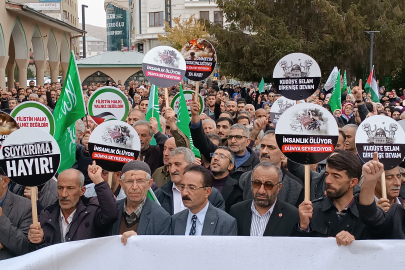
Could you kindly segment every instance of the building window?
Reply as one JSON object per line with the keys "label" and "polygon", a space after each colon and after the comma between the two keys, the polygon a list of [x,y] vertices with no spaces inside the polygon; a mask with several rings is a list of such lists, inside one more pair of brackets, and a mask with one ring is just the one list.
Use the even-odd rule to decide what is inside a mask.
{"label": "building window", "polygon": [[217,24],[217,23],[223,25],[223,12],[221,11],[215,11],[214,14],[214,23]]}
{"label": "building window", "polygon": [[163,25],[163,11],[159,12],[149,13],[150,22],[149,26],[152,27],[164,26]]}
{"label": "building window", "polygon": [[200,11],[200,19],[206,20],[209,21],[209,11]]}

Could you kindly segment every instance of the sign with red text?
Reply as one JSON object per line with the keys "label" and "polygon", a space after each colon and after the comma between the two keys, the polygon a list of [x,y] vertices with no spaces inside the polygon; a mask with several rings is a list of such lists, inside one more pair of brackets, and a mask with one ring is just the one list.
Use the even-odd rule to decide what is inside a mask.
{"label": "sign with red text", "polygon": [[12,132],[16,131],[19,127],[17,123],[14,118],[7,114],[1,111],[0,112],[0,149],[1,147],[3,142]]}
{"label": "sign with red text", "polygon": [[[193,101],[193,96],[195,93],[195,92],[190,90],[187,90],[183,91],[187,106],[188,111],[191,118],[191,112],[190,105]],[[178,114],[180,99],[180,93],[177,93],[172,100],[171,105],[171,107],[174,111],[176,115]],[[200,107],[200,115],[202,114],[204,107],[204,101],[201,95],[199,93],[200,99],[199,97]]]}
{"label": "sign with red text", "polygon": [[298,100],[305,99],[312,95],[317,89],[321,80],[321,71],[317,62],[311,57],[302,53],[293,53],[283,57],[276,65],[273,72],[274,85],[276,88],[278,93],[291,100]]}
{"label": "sign with red text", "polygon": [[156,85],[159,87],[171,87],[179,83],[182,79],[186,72],[186,64],[184,59],[182,55],[175,49],[171,47],[167,46],[159,46],[150,50],[144,57],[142,67],[144,73],[146,77],[151,83]]}
{"label": "sign with red text", "polygon": [[360,158],[365,162],[367,162],[373,159],[373,153],[378,152],[379,161],[384,164],[384,170],[389,170],[395,168],[401,163],[405,156],[405,143],[403,139],[405,138],[405,132],[399,123],[395,120],[387,116],[377,115],[365,119],[360,125],[357,130],[355,139],[357,152]]}
{"label": "sign with red text", "polygon": [[293,106],[286,110],[277,121],[282,124],[276,126],[276,138],[278,146],[287,158],[297,163],[304,164],[315,164],[327,158],[334,150],[338,140],[339,131],[335,118],[324,107],[310,103],[301,103]]}
{"label": "sign with red text", "polygon": [[183,47],[181,51],[186,63],[186,72],[185,76],[189,79],[195,81],[201,81],[205,79],[210,76],[214,69],[217,61],[217,58],[215,50],[211,43],[204,39],[198,38],[199,39],[194,39],[186,43]]}
{"label": "sign with red text", "polygon": [[38,102],[34,101],[27,101],[20,104],[16,107],[13,110],[10,114],[17,122],[20,128],[30,128],[34,127],[42,129],[52,135],[54,135],[55,129],[55,121],[53,116],[49,109],[44,105]]}
{"label": "sign with red text", "polygon": [[113,120],[118,120],[125,121],[129,113],[129,105],[128,100],[124,93],[120,90],[116,88],[112,87],[103,87],[96,90],[90,97],[88,103],[88,112],[94,122],[98,125],[106,121]]}
{"label": "sign with red text", "polygon": [[110,120],[112,121],[107,121],[97,126],[91,134],[88,145],[92,159],[96,161],[97,165],[101,166],[105,170],[112,172],[120,171],[125,164],[136,159],[140,151],[141,144],[138,134],[132,126],[124,122],[117,120]]}
{"label": "sign with red text", "polygon": [[24,186],[38,186],[44,184],[53,177],[58,170],[61,156],[58,144],[51,134],[39,128],[27,127],[29,128],[22,128],[15,131],[4,140],[0,153],[0,166],[8,177],[13,181]]}

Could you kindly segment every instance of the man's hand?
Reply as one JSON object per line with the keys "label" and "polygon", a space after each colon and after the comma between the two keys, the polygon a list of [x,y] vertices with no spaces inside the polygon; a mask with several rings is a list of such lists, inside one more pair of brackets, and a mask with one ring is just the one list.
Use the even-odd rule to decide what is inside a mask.
{"label": "man's hand", "polygon": [[149,120],[150,125],[150,129],[151,129],[153,134],[155,134],[159,132],[158,123],[156,119],[157,118],[151,117]]}
{"label": "man's hand", "polygon": [[[354,87],[353,87],[352,91],[353,97],[354,95],[355,100],[363,100],[362,97],[362,79],[359,80],[359,85]],[[360,106],[362,104],[361,102]]]}
{"label": "man's hand", "polygon": [[31,243],[38,244],[42,242],[44,237],[44,234],[42,229],[40,225],[41,224],[31,224],[30,227],[30,229],[28,233],[28,238]]}
{"label": "man's hand", "polygon": [[91,134],[87,133],[86,133],[82,139],[82,143],[85,147],[86,150],[88,150],[88,145],[89,139]]}
{"label": "man's hand", "polygon": [[260,131],[265,129],[268,122],[267,121],[265,118],[262,118],[255,120],[253,124],[253,128],[251,132],[250,133],[249,138],[254,141],[256,140],[258,135],[260,132]]}
{"label": "man's hand", "polygon": [[128,232],[124,232],[122,235],[121,241],[125,246],[127,243],[128,238],[135,235],[136,237],[137,233],[134,231],[126,231]]}
{"label": "man's hand", "polygon": [[200,121],[199,115],[200,109],[200,103],[193,100],[191,104],[190,105],[191,112],[192,114],[191,119],[191,123],[196,124]]}
{"label": "man's hand", "polygon": [[384,198],[380,198],[377,202],[376,205],[381,208],[386,212],[390,209],[390,205],[389,200]]}
{"label": "man's hand", "polygon": [[355,239],[355,237],[353,235],[346,231],[342,231],[336,235],[336,237],[337,245],[340,246],[342,245],[347,246],[351,244]]}
{"label": "man's hand", "polygon": [[362,188],[360,193],[359,200],[360,204],[365,205],[369,205],[373,203],[374,199],[374,192],[377,181],[380,179],[384,171],[384,165],[378,161],[378,153],[374,151],[373,155],[373,159],[363,165],[363,181]]}
{"label": "man's hand", "polygon": [[300,228],[303,230],[307,230],[310,222],[311,217],[312,219],[313,211],[312,202],[310,201],[303,201],[299,206],[299,212],[300,222],[299,220]]}
{"label": "man's hand", "polygon": [[96,163],[97,162],[93,161],[93,164],[88,166],[88,175],[89,177],[95,185],[96,185],[103,182],[104,180],[102,177],[102,169],[100,166],[96,165]]}
{"label": "man's hand", "polygon": [[177,130],[177,125],[175,115],[175,113],[173,109],[169,107],[168,109],[167,107],[165,114],[165,118],[167,122],[167,123],[170,127],[171,130]]}
{"label": "man's hand", "polygon": [[[29,199],[31,199],[31,191],[32,187],[26,187],[24,190],[24,196]],[[39,189],[35,188],[36,190],[37,196],[36,196],[38,200],[38,190]]]}
{"label": "man's hand", "polygon": [[192,164],[198,165],[202,165],[201,160],[200,158],[195,158],[195,162]]}

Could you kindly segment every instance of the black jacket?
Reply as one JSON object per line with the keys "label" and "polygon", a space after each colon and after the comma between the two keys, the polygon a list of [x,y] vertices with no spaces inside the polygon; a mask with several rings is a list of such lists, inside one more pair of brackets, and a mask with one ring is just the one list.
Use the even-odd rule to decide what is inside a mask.
{"label": "black jacket", "polygon": [[153,146],[151,144],[148,149],[144,151],[142,151],[139,155],[140,160],[141,160],[148,164],[152,173],[158,168],[164,165],[163,160],[163,156],[164,144],[165,142],[168,138],[160,132],[158,132],[154,135],[156,142],[157,145]]}
{"label": "black jacket", "polygon": [[86,150],[84,145],[77,143],[76,146],[76,159],[75,164],[71,167],[77,169],[82,172],[85,177],[85,185],[91,184],[92,182],[89,177],[88,174],[88,165],[91,165],[93,160],[88,150]]}
{"label": "black jacket", "polygon": [[310,228],[309,232],[304,232],[297,226],[294,234],[295,236],[314,237],[334,237],[343,230],[348,232],[354,236],[356,240],[362,240],[371,238],[370,232],[364,223],[360,219],[356,203],[354,201],[346,211],[344,215],[341,215],[339,220],[337,213],[337,209],[334,204],[332,198],[324,197],[313,201],[313,215],[310,221]]}
{"label": "black jacket", "polygon": [[[215,152],[218,146],[214,145],[204,132],[201,122],[200,122],[198,127],[194,128],[190,128],[190,130],[194,145],[207,160],[211,162],[210,152],[211,153]],[[260,163],[259,158],[255,152],[249,148],[245,149],[250,152],[250,157],[241,165],[238,168],[234,169],[230,172],[230,176],[236,180],[240,181],[239,180],[240,177],[244,172],[253,170],[254,167]]]}
{"label": "black jacket", "polygon": [[[173,188],[173,183],[170,179],[163,187],[155,191],[155,194],[158,200],[161,205],[170,215],[174,215],[173,202],[173,193],[172,186]],[[210,202],[213,206],[222,210],[225,211],[225,203],[223,198],[221,194],[218,189],[214,188],[212,188],[212,192],[210,196],[208,198]]]}
{"label": "black jacket", "polygon": [[[263,236],[291,236],[299,220],[299,214],[297,208],[280,200],[277,200],[265,230]],[[232,206],[229,214],[234,217],[237,221],[238,231],[238,235],[246,236],[250,236],[251,224],[252,218],[252,214],[251,205],[253,200],[248,200],[236,204]]]}
{"label": "black jacket", "polygon": [[232,206],[237,203],[243,201],[243,192],[239,185],[238,181],[229,176],[228,177],[223,188],[221,193],[225,202],[225,210],[228,214],[229,213],[231,206]]}
{"label": "black jacket", "polygon": [[375,201],[370,205],[361,205],[356,198],[356,203],[359,211],[359,215],[361,220],[370,230],[377,239],[405,239],[405,210],[402,205],[395,203],[391,206],[388,212],[384,212],[381,208],[377,207]]}

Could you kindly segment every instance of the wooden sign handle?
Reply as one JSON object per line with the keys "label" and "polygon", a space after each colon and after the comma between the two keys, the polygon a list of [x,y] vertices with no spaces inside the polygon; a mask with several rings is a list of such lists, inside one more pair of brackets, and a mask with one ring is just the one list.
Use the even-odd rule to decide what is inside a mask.
{"label": "wooden sign handle", "polygon": [[310,177],[311,165],[304,165],[305,167],[305,201],[310,201]]}
{"label": "wooden sign handle", "polygon": [[36,225],[38,224],[38,220],[37,205],[37,187],[35,186],[36,187],[31,187],[31,198],[32,210],[32,214],[33,224]]}
{"label": "wooden sign handle", "polygon": [[168,93],[168,89],[166,88],[164,88],[165,100],[166,108],[169,108],[169,104]]}
{"label": "wooden sign handle", "polygon": [[108,172],[108,183],[111,189],[112,183],[113,172]]}
{"label": "wooden sign handle", "polygon": [[381,176],[381,186],[382,194],[382,198],[387,199],[386,183],[385,178],[385,172],[383,172]]}
{"label": "wooden sign handle", "polygon": [[199,99],[199,86],[200,82],[198,80],[195,84],[195,93],[194,98],[197,103],[199,101],[198,97]]}

